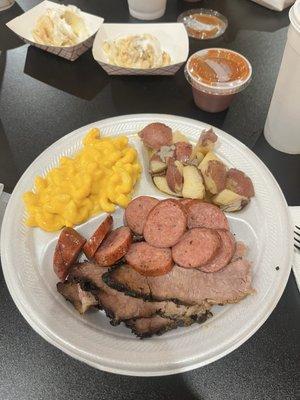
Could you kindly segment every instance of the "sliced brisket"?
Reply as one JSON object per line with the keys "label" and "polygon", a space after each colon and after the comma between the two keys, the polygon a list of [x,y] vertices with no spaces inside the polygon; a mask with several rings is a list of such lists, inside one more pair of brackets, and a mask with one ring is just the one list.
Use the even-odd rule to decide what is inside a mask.
{"label": "sliced brisket", "polygon": [[108,268],[102,268],[93,263],[87,262],[75,265],[72,269],[69,276],[69,280],[77,283],[79,282],[85,287],[89,287],[99,300],[99,306],[104,309],[108,317],[112,319],[112,324],[116,325],[122,321],[144,317],[149,317],[158,314],[173,319],[178,319],[182,321],[191,318],[195,320],[201,319],[203,314],[211,307],[206,302],[200,305],[190,306],[177,305],[171,301],[153,302],[147,302],[140,298],[134,298],[107,286],[102,279],[103,275],[109,271]]}
{"label": "sliced brisket", "polygon": [[145,338],[150,337],[154,335],[161,335],[170,330],[175,329],[178,327],[186,326],[190,326],[194,323],[202,323],[206,321],[212,314],[208,311],[197,318],[187,318],[183,320],[179,319],[175,320],[170,318],[163,318],[159,315],[148,318],[141,318],[133,320],[129,320],[125,322],[126,326],[130,328],[134,334],[141,338]]}
{"label": "sliced brisket", "polygon": [[87,291],[82,288],[80,283],[68,282],[59,282],[57,285],[57,289],[60,294],[62,294],[65,299],[71,302],[79,313],[82,314],[92,307],[98,306],[98,300],[92,292]]}
{"label": "sliced brisket", "polygon": [[208,302],[211,304],[219,304],[234,303],[239,301],[253,292],[251,284],[251,265],[246,259],[238,259],[220,271],[213,273],[207,273],[194,269],[187,269],[176,266],[167,274],[159,277],[145,277],[136,272],[129,266],[125,265],[114,268],[103,275],[103,279],[110,287],[124,292],[129,295],[150,300],[162,301],[167,300],[172,300],[181,304],[193,305],[194,304],[202,304]]}

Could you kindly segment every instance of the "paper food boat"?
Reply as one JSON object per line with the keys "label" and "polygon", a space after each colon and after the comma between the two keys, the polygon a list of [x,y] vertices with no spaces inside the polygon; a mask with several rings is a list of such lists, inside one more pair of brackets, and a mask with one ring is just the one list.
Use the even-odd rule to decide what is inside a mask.
{"label": "paper food boat", "polygon": [[15,0],[3,0],[1,1],[0,2],[0,11],[3,11],[9,8],[14,4]]}
{"label": "paper food boat", "polygon": [[69,60],[74,61],[91,47],[96,33],[103,23],[103,18],[82,12],[82,16],[84,19],[86,26],[90,33],[90,36],[85,40],[75,45],[62,47],[52,46],[40,44],[35,41],[32,35],[32,31],[34,28],[39,17],[46,12],[47,8],[58,9],[62,8],[62,5],[47,0],[42,2],[28,11],[8,22],[6,25],[21,38],[24,42]]}
{"label": "paper food boat", "polygon": [[[188,58],[189,50],[189,39],[185,28],[182,23],[159,23],[151,24],[103,24],[100,28],[93,43],[93,54],[94,58],[109,75],[174,75]],[[143,34],[151,34],[157,38],[160,42],[162,50],[168,52],[171,58],[171,65],[158,68],[148,69],[126,68],[110,64],[108,58],[103,49],[103,45],[105,41],[112,41],[120,37]]]}

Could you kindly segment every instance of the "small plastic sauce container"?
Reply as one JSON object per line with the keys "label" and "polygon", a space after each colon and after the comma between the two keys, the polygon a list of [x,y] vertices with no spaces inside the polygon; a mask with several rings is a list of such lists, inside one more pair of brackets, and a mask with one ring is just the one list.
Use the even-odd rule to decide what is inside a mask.
{"label": "small plastic sauce container", "polygon": [[218,12],[213,10],[201,8],[197,9],[189,10],[184,12],[178,17],[177,21],[184,24],[188,34],[192,38],[204,40],[217,38],[222,35],[225,31],[228,25],[228,21],[226,17]]}
{"label": "small plastic sauce container", "polygon": [[198,51],[189,58],[185,67],[185,75],[192,88],[194,100],[197,106],[202,110],[214,113],[223,111],[229,107],[236,93],[241,91],[249,85],[252,75],[252,68],[250,62],[242,55],[232,50],[220,48],[211,48]]}

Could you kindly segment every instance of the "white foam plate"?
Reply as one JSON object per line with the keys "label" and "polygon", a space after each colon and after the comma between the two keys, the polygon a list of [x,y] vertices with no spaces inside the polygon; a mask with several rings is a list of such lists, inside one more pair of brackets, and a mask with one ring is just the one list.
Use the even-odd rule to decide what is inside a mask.
{"label": "white foam plate", "polygon": [[[97,122],[79,129],[60,139],[40,155],[25,172],[16,186],[7,207],[2,227],[1,244],[2,265],[7,286],[18,308],[34,330],[49,342],[75,358],[101,370],[130,375],[149,376],[168,375],[193,369],[210,363],[226,355],[246,341],[264,322],[273,310],[282,294],[290,272],[292,252],[292,231],[289,221],[287,205],[278,184],[264,164],[246,147],[231,136],[216,128],[220,143],[217,152],[226,163],[241,169],[252,178],[256,193],[249,206],[241,212],[228,215],[232,231],[250,246],[249,258],[253,263],[253,285],[258,292],[237,304],[214,308],[214,316],[204,324],[178,329],[161,336],[140,341],[123,326],[112,327],[103,313],[98,311],[81,316],[56,291],[56,278],[52,269],[52,255],[58,234],[51,234],[24,226],[24,207],[21,199],[22,193],[32,188],[35,176],[44,174],[57,163],[61,155],[71,155],[81,147],[81,140],[90,127],[98,126],[105,135],[127,134],[139,153],[145,172],[148,168],[137,132],[150,122],[159,121],[185,133],[192,142],[196,141],[201,130],[208,126],[204,123],[176,116],[153,114],[144,114],[118,117]],[[135,194],[162,196],[153,186],[148,173],[144,172]],[[78,227],[79,232],[87,236],[92,233],[103,217],[100,215]],[[115,221],[121,225],[122,209],[115,212]]]}

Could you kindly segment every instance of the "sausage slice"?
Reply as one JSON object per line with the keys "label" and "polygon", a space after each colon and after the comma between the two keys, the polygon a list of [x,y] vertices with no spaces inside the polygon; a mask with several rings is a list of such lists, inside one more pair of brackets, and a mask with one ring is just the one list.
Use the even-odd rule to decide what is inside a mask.
{"label": "sausage slice", "polygon": [[145,276],[156,276],[163,275],[167,273],[172,269],[173,265],[171,250],[167,248],[157,248],[152,246],[145,242],[138,243],[133,243],[125,257],[127,263],[139,273]]}
{"label": "sausage slice", "polygon": [[187,198],[183,198],[179,200],[180,204],[184,207],[189,206],[187,205],[191,204],[191,202],[194,202],[194,199]]}
{"label": "sausage slice", "polygon": [[113,223],[113,219],[111,215],[109,215],[100,225],[83,247],[83,250],[88,259],[92,259],[94,256],[98,248],[104,239],[111,230],[112,228]]}
{"label": "sausage slice", "polygon": [[84,245],[86,241],[77,231],[71,228],[67,227],[61,231],[55,250],[53,261],[53,267],[54,271],[60,280],[64,281],[66,278],[72,265],[76,260]]}
{"label": "sausage slice", "polygon": [[95,259],[98,265],[102,267],[106,267],[114,265],[118,261],[126,254],[130,246],[132,241],[132,237],[130,229],[127,227],[121,227],[112,231],[103,241],[98,249],[95,254]]}
{"label": "sausage slice", "polygon": [[152,123],[147,125],[143,130],[139,132],[139,135],[145,145],[153,149],[158,150],[163,146],[168,146],[172,145],[173,138],[172,133],[172,129],[166,125],[162,123]]}
{"label": "sausage slice", "polygon": [[234,237],[230,231],[224,230],[217,230],[217,231],[221,238],[221,246],[216,256],[208,264],[204,265],[199,268],[202,272],[213,273],[211,272],[216,272],[220,270],[229,264],[235,252],[235,241]]}
{"label": "sausage slice", "polygon": [[153,207],[159,203],[159,200],[155,198],[147,196],[141,196],[136,198],[130,202],[125,210],[124,219],[127,226],[137,235],[142,235],[143,233],[145,223],[149,213]]}
{"label": "sausage slice", "polygon": [[188,228],[204,227],[214,229],[224,229],[229,230],[229,225],[227,219],[225,215],[217,206],[204,202],[199,201],[195,200],[189,203],[186,207],[187,208],[188,222]]}
{"label": "sausage slice", "polygon": [[204,228],[194,228],[185,233],[181,239],[172,249],[172,256],[175,263],[184,268],[198,268],[201,266],[206,264],[213,259],[219,250],[221,243],[220,234],[215,230]]}
{"label": "sausage slice", "polygon": [[180,240],[181,236],[185,233],[187,225],[187,220],[185,211],[182,205],[177,200],[168,199],[160,202],[151,210],[146,221],[143,233],[146,242],[155,247],[162,248],[172,247],[174,245]]}

